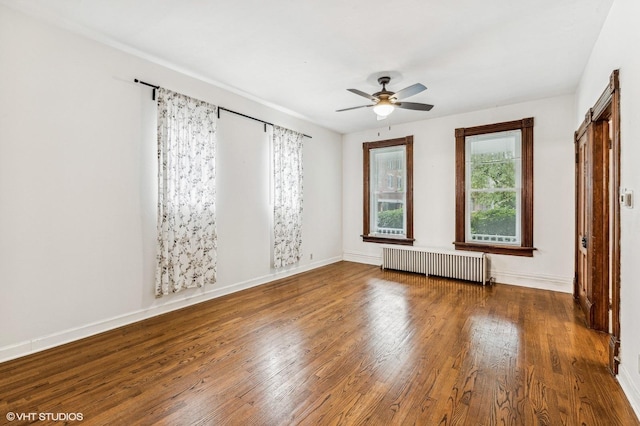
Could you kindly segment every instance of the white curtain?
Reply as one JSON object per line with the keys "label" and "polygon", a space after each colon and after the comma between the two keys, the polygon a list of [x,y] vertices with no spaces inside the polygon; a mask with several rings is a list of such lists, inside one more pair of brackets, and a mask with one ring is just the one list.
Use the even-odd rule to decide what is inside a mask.
{"label": "white curtain", "polygon": [[161,87],[158,91],[158,169],[159,186],[158,195],[158,228],[157,253],[156,295],[160,296],[181,290],[215,283],[217,262],[216,253],[217,244],[215,199],[216,195],[215,179],[216,119],[216,106],[165,89]]}
{"label": "white curtain", "polygon": [[299,261],[301,257],[302,233],[303,189],[303,164],[302,160],[303,134],[274,125],[273,134],[274,174],[274,268],[281,268]]}

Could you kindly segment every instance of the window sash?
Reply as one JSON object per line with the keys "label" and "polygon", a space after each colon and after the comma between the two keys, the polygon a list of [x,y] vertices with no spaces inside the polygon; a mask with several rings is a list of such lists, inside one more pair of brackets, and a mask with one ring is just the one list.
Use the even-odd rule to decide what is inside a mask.
{"label": "window sash", "polygon": [[[469,178],[465,180],[466,205],[465,212],[465,242],[480,243],[503,245],[521,245],[521,198],[522,180],[521,165],[522,139],[521,130],[508,131],[469,136],[465,137],[465,175]],[[507,218],[495,219],[494,231],[474,232],[472,224],[472,220],[474,213],[494,211],[498,214],[504,214],[504,209],[500,213],[494,205],[478,209],[474,202],[474,195],[481,194],[494,195],[514,193],[514,223],[501,226],[501,222],[509,222]],[[509,165],[513,165],[513,185],[508,186],[503,184],[496,187],[497,182],[489,177],[485,177],[486,185],[481,185],[473,179],[482,173],[482,168],[493,168],[500,171],[500,165],[508,173]],[[491,220],[486,217],[484,229],[491,228]],[[482,155],[486,156],[485,160],[473,161]],[[504,232],[505,228],[513,228],[513,232]],[[498,173],[493,174],[503,175]]]}
{"label": "window sash", "polygon": [[[405,145],[395,146],[371,149],[369,153],[370,157],[370,231],[369,236],[377,236],[395,238],[407,238],[406,226],[407,222],[406,211],[406,190],[401,183],[406,181],[406,149]],[[384,226],[381,222],[383,211],[397,210],[399,208],[385,208],[395,204],[401,206],[402,212],[401,227],[393,226]]]}

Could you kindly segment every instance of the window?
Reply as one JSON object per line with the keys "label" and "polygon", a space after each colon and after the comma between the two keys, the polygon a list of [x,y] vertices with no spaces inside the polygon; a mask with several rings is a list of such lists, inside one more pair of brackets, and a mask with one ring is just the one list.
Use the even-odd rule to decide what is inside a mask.
{"label": "window", "polygon": [[363,143],[364,189],[363,204],[363,241],[381,243],[412,245],[413,241],[413,136],[408,136],[403,138],[374,142]]}
{"label": "window", "polygon": [[533,117],[520,120],[468,128],[456,128],[456,224],[455,247],[459,249],[481,251],[492,253],[533,257],[533,181]]}

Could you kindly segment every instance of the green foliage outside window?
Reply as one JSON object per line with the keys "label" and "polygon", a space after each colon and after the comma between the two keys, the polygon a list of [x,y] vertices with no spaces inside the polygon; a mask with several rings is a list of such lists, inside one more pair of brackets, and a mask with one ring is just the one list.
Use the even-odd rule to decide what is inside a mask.
{"label": "green foliage outside window", "polygon": [[497,208],[495,209],[473,212],[471,215],[471,230],[472,234],[510,236],[516,236],[515,209],[511,208]]}
{"label": "green foliage outside window", "polygon": [[378,228],[384,228],[403,229],[403,208],[398,208],[400,209],[389,210],[378,212],[378,222],[377,224]]}
{"label": "green foliage outside window", "polygon": [[[471,233],[476,234],[510,236],[516,236],[516,195],[515,190],[516,177],[515,162],[510,152],[495,152],[493,153],[476,154],[471,156],[471,198],[473,206],[471,213]],[[472,191],[475,189],[486,191]]]}

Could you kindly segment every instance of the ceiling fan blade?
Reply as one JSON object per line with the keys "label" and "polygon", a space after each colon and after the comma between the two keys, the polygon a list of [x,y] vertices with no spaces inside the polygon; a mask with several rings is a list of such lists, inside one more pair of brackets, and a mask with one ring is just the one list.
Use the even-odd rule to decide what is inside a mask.
{"label": "ceiling fan blade", "polygon": [[359,106],[347,108],[336,110],[336,112],[340,112],[345,111],[362,108],[371,107],[374,105],[362,105],[360,106]]}
{"label": "ceiling fan blade", "polygon": [[373,101],[377,101],[379,100],[378,98],[357,89],[346,89],[349,91],[353,93],[364,97]]}
{"label": "ceiling fan blade", "polygon": [[390,97],[398,100],[403,99],[417,94],[427,89],[423,84],[419,83],[415,84],[407,87],[395,93],[395,94]]}
{"label": "ceiling fan blade", "polygon": [[400,108],[414,110],[426,111],[430,111],[433,107],[433,105],[420,103],[408,102],[399,102],[394,105]]}

